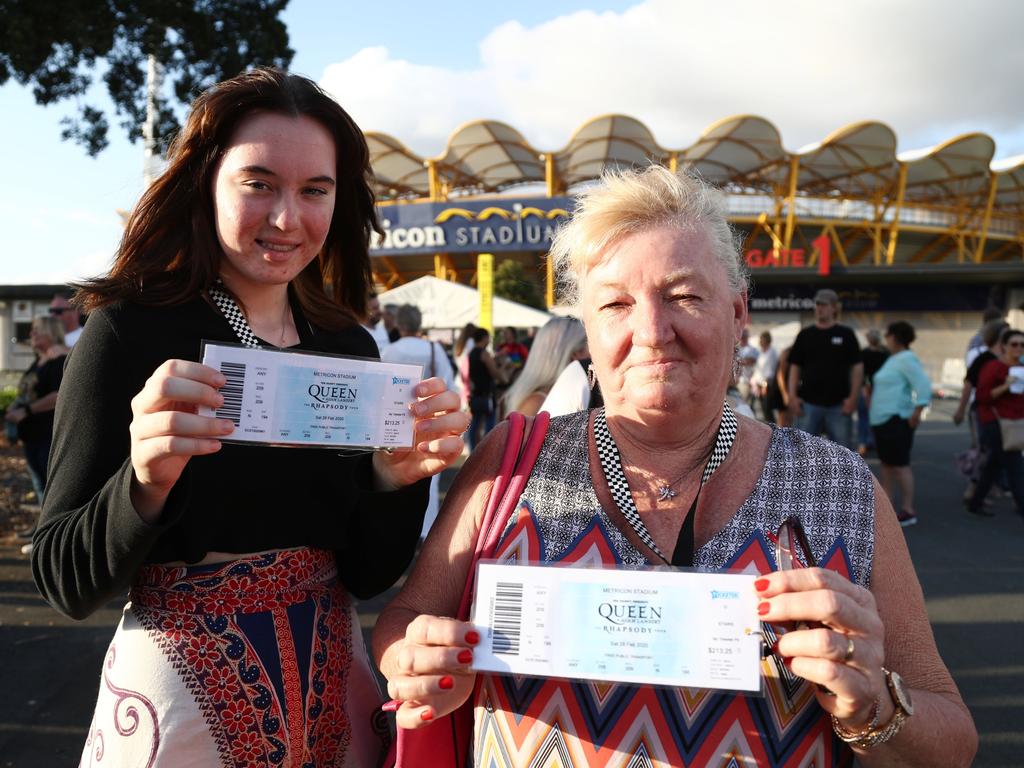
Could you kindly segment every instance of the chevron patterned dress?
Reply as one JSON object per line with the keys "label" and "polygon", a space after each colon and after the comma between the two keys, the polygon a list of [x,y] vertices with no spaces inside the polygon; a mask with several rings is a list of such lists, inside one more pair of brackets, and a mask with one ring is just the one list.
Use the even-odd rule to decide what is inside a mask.
{"label": "chevron patterned dress", "polygon": [[[480,675],[475,693],[475,765],[487,768],[522,768],[684,766],[782,766],[822,768],[852,764],[853,753],[834,736],[827,714],[818,705],[811,685],[794,676],[772,655],[762,661],[765,695],[746,696],[708,690],[627,685],[567,679]],[[766,573],[775,569],[772,535],[787,516],[799,516],[818,562],[865,587],[869,584],[873,547],[873,489],[871,472],[859,457],[842,447],[793,429],[774,429],[765,466],[752,492],[726,526],[695,552],[695,567],[703,570]],[[587,413],[554,418],[533,472],[497,548],[497,558],[503,562],[646,565],[661,564],[629,528],[620,512],[602,508],[591,476]]]}

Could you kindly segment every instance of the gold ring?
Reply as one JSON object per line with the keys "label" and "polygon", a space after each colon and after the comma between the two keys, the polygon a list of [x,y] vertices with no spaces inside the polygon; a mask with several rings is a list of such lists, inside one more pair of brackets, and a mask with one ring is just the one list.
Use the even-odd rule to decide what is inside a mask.
{"label": "gold ring", "polygon": [[852,636],[846,635],[847,645],[846,652],[843,659],[843,663],[849,663],[854,655],[855,649],[855,645]]}

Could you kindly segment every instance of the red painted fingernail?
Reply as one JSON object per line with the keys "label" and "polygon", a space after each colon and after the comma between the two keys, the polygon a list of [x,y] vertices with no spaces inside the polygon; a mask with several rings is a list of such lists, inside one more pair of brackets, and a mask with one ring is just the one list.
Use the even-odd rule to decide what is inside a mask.
{"label": "red painted fingernail", "polygon": [[757,610],[759,615],[766,615],[770,611],[771,607],[770,602],[765,601],[758,604]]}
{"label": "red painted fingernail", "polygon": [[426,709],[421,712],[420,716],[422,721],[429,721],[433,719],[433,713],[430,709]]}
{"label": "red painted fingernail", "polygon": [[473,659],[473,653],[470,649],[466,649],[459,652],[457,659],[460,664],[468,664],[472,663]]}
{"label": "red painted fingernail", "polygon": [[402,702],[397,700],[391,700],[381,705],[381,711],[388,712],[396,712],[401,706]]}
{"label": "red painted fingernail", "polygon": [[773,655],[774,654],[778,655],[779,651],[778,652],[779,646],[779,642],[777,639],[771,646],[770,651]]}
{"label": "red painted fingernail", "polygon": [[791,668],[793,659],[793,657],[784,657],[783,660],[784,665],[788,668]]}
{"label": "red painted fingernail", "polygon": [[474,630],[471,630],[466,633],[465,638],[465,642],[471,645],[477,645],[480,641],[480,636],[478,632]]}
{"label": "red painted fingernail", "polygon": [[769,584],[769,580],[766,578],[761,578],[754,581],[755,590],[760,592],[764,591],[768,588]]}
{"label": "red painted fingernail", "polygon": [[445,676],[440,679],[439,683],[439,687],[444,690],[451,690],[454,686],[454,679],[450,676]]}

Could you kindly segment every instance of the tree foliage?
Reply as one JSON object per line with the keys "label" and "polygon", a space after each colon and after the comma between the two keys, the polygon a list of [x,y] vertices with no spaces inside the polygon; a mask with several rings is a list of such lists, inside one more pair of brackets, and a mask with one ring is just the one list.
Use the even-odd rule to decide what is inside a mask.
{"label": "tree foliage", "polygon": [[[24,85],[31,85],[37,103],[47,105],[71,98],[77,102],[78,116],[63,119],[62,138],[79,142],[94,157],[108,145],[109,120],[102,109],[83,100],[97,75],[98,62],[107,64],[102,75],[120,124],[133,143],[142,137],[147,105],[147,60],[151,54],[162,67],[165,87],[157,102],[156,140],[161,152],[179,127],[174,106],[188,103],[206,87],[256,65],[288,66],[294,53],[288,46],[287,28],[278,17],[289,0],[0,0],[0,86],[11,78]],[[175,101],[167,98],[168,85]]]}
{"label": "tree foliage", "polygon": [[495,269],[493,289],[495,295],[513,301],[540,309],[544,308],[537,282],[527,277],[522,264],[513,259],[503,259]]}

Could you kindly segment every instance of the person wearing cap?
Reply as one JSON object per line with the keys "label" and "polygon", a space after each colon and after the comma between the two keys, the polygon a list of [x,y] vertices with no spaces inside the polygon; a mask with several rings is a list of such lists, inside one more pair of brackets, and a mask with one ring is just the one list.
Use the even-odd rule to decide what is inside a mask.
{"label": "person wearing cap", "polygon": [[846,447],[850,447],[852,434],[852,414],[855,410],[863,379],[863,364],[861,360],[859,344],[852,329],[837,322],[839,307],[838,295],[832,289],[821,289],[814,296],[815,324],[802,329],[795,340],[789,356],[788,389],[790,393],[789,409],[797,427],[815,435],[824,433],[829,439]]}

